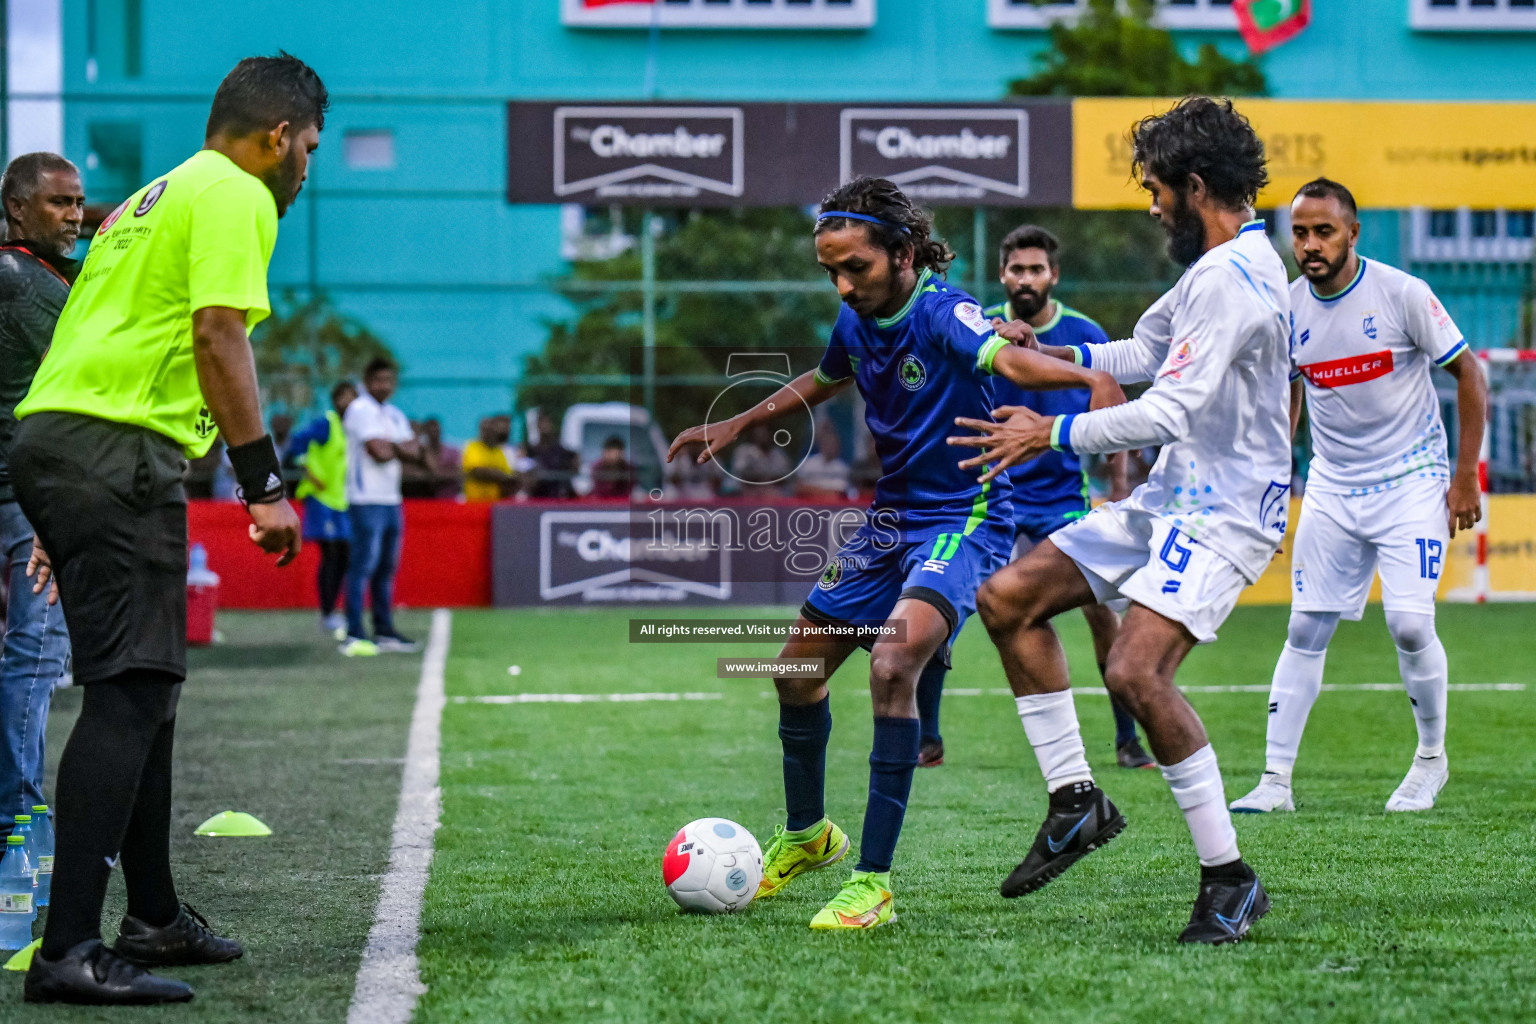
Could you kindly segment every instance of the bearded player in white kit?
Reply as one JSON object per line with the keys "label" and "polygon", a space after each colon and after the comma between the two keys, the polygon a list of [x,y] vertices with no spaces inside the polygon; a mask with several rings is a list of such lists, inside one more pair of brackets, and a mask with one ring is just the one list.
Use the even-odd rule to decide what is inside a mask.
{"label": "bearded player in white kit", "polygon": [[961,467],[995,463],[992,472],[1050,448],[1105,453],[1161,444],[1162,450],[1147,482],[1122,501],[1101,505],[989,578],[978,593],[978,609],[998,650],[1049,794],[1049,812],[1025,858],[1000,886],[1005,898],[1036,891],[1124,828],[1126,819],[1093,781],[1078,726],[1064,654],[1049,620],[1065,610],[1124,597],[1132,602],[1105,664],[1104,683],[1141,724],[1189,827],[1201,868],[1199,895],[1180,942],[1219,944],[1239,941],[1271,904],[1256,874],[1241,858],[1214,752],[1198,715],[1174,684],[1175,671],[1194,645],[1211,642],[1242,591],[1265,570],[1285,532],[1290,466],[1287,408],[1289,301],[1285,268],[1252,208],[1267,179],[1262,141],[1230,102],[1191,96],[1164,114],[1145,118],[1132,131],[1133,165],[1168,236],[1170,258],[1187,268],[1176,285],[1141,317],[1130,340],[1041,350],[1109,373],[1122,383],[1151,380],[1152,388],[1130,403],[1075,415],[1043,417],[1027,409],[995,409],[997,423],[957,420],[979,435],[950,441],[985,449]]}
{"label": "bearded player in white kit", "polygon": [[[1305,723],[1322,684],[1327,645],[1341,618],[1360,620],[1374,574],[1380,574],[1385,615],[1420,738],[1410,771],[1386,803],[1386,811],[1430,810],[1449,775],[1444,746],[1448,679],[1447,656],[1435,630],[1435,596],[1449,538],[1480,519],[1480,490],[1476,465],[1487,413],[1487,382],[1461,334],[1426,282],[1355,252],[1360,229],[1354,197],[1339,183],[1321,177],[1301,187],[1292,204],[1293,247],[1304,277],[1292,283],[1293,431],[1304,388],[1315,453],[1300,514],[1292,561],[1292,607],[1287,640],[1275,670],[1270,695],[1265,771],[1257,788],[1230,804],[1234,812],[1294,811],[1291,777]],[[1430,375],[1430,364],[1444,367],[1457,381],[1459,436],[1455,471],[1451,469],[1439,404]]]}

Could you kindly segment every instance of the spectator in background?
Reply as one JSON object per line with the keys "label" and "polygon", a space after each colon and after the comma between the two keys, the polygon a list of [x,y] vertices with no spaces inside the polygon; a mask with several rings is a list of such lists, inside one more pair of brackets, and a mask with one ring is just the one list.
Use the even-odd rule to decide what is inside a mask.
{"label": "spectator in background", "polygon": [[280,463],[287,457],[292,443],[293,419],[291,415],[279,413],[272,416],[269,423],[269,429]]}
{"label": "spectator in background", "polygon": [[404,498],[421,499],[454,498],[458,496],[460,480],[459,474],[460,458],[459,451],[443,442],[440,421],[434,416],[424,420],[411,422],[411,428],[424,456],[423,460],[415,463],[407,462],[402,465],[402,494]]}
{"label": "spectator in background", "polygon": [[851,468],[841,457],[840,438],[831,423],[823,422],[816,425],[816,451],[803,462],[795,476],[795,497],[826,500],[848,498],[850,493]]}
{"label": "spectator in background", "polygon": [[684,501],[707,501],[716,497],[721,489],[722,472],[718,463],[713,458],[700,465],[696,460],[703,445],[694,445],[683,448],[669,467],[668,480],[676,490],[675,498]]}
{"label": "spectator in background", "polygon": [[292,436],[290,443],[302,467],[303,474],[295,494],[303,503],[302,538],[318,547],[320,555],[317,583],[322,628],[342,643],[347,637],[346,617],[337,610],[337,604],[349,565],[351,526],[346,492],[348,475],[348,441],[343,423],[348,408],[359,394],[351,381],[342,381],[331,389],[332,410],[316,419]]}
{"label": "spectator in background", "polygon": [[635,468],[625,457],[625,444],[621,437],[614,435],[605,440],[599,459],[594,462],[591,468],[593,488],[590,496],[601,499],[628,499],[633,492],[636,482]]}
{"label": "spectator in background", "polygon": [[515,491],[518,478],[509,461],[505,447],[510,438],[511,418],[502,414],[483,418],[480,422],[478,437],[465,446],[462,462],[464,476],[463,493],[467,502],[493,502],[509,496]]}
{"label": "spectator in background", "polygon": [[783,496],[787,491],[782,482],[794,469],[782,448],[773,442],[769,426],[765,424],[758,424],[751,429],[746,438],[738,443],[731,462],[730,473],[739,483],[752,485],[750,493],[761,497]]}
{"label": "spectator in background", "polygon": [[84,194],[78,171],[70,161],[50,152],[19,156],[6,167],[0,193],[9,240],[0,246],[0,548],[0,561],[8,562],[9,597],[5,610],[5,632],[0,667],[0,834],[10,834],[16,813],[32,813],[34,805],[44,805],[44,739],[53,686],[61,674],[70,648],[61,607],[49,604],[46,593],[35,595],[27,570],[35,533],[18,503],[9,475],[9,446],[16,429],[15,406],[27,392],[47,350],[79,265],[68,257],[75,247],[83,217]]}
{"label": "spectator in background", "polygon": [[561,446],[552,418],[542,414],[537,419],[537,438],[529,448],[528,454],[533,466],[530,476],[529,497],[539,499],[567,499],[576,497],[572,482],[579,465],[578,454]]}
{"label": "spectator in background", "polygon": [[[343,422],[348,441],[348,475],[347,496],[352,534],[349,569],[345,583],[347,635],[340,648],[346,656],[371,656],[383,651],[413,652],[419,645],[398,633],[392,618],[394,581],[403,535],[401,476],[402,462],[423,463],[428,459],[403,412],[388,401],[397,388],[398,372],[394,362],[378,356],[366,366],[363,378],[364,391],[349,405]],[[370,641],[363,626],[364,589],[369,593],[374,630]]]}

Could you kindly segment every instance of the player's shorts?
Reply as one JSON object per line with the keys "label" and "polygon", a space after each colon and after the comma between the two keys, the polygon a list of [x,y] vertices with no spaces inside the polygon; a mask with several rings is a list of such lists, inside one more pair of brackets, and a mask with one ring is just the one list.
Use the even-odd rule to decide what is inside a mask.
{"label": "player's shorts", "polygon": [[1309,489],[1303,497],[1291,562],[1292,609],[1299,611],[1338,612],[1344,619],[1361,619],[1373,576],[1380,573],[1384,608],[1434,615],[1436,591],[1450,544],[1445,480],[1414,478],[1388,490],[1359,496],[1328,494]]}
{"label": "player's shorts", "polygon": [[1011,529],[1008,524],[987,522],[967,535],[964,521],[959,521],[954,529],[920,541],[894,544],[877,540],[869,529],[861,529],[830,562],[800,611],[812,623],[877,623],[887,620],[899,599],[920,599],[940,610],[950,627],[948,637],[936,655],[949,668],[950,650],[967,618],[975,612],[976,593],[983,582],[1007,562]]}
{"label": "player's shorts", "polygon": [[1211,643],[1248,582],[1231,561],[1193,540],[1166,521],[1144,511],[1122,507],[1124,502],[1102,505],[1082,519],[1050,535],[1051,542],[1076,563],[1091,586],[1096,601],[1104,605],[1123,597],[1183,625],[1199,643]]}
{"label": "player's shorts", "polygon": [[308,496],[303,501],[302,538],[309,541],[351,541],[351,521],[349,512],[344,510],[339,511],[322,504],[316,497]]}
{"label": "player's shorts", "polygon": [[1071,523],[1081,519],[1087,514],[1087,509],[1080,505],[1073,509],[1065,511],[1016,513],[1014,528],[1015,540],[1024,539],[1032,545]]}
{"label": "player's shorts", "polygon": [[187,516],[182,446],[148,429],[69,413],[38,413],[20,420],[10,451],[10,466],[19,503],[51,559],[71,642],[75,682],[85,684],[105,680],[131,670],[160,672],[181,681],[186,675]]}

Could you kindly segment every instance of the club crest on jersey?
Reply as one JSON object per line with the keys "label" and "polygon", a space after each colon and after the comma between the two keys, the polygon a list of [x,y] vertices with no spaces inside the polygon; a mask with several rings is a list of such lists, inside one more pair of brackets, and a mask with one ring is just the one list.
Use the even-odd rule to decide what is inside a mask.
{"label": "club crest on jersey", "polygon": [[1181,370],[1191,364],[1196,354],[1196,345],[1194,339],[1186,338],[1174,344],[1171,348],[1166,363],[1158,376],[1172,376],[1179,380]]}
{"label": "club crest on jersey", "polygon": [[926,371],[923,365],[914,355],[908,354],[902,360],[898,369],[898,376],[903,387],[910,391],[916,391],[926,383]]}
{"label": "club crest on jersey", "polygon": [[147,214],[157,202],[166,189],[168,180],[161,180],[153,185],[145,194],[134,211],[134,217],[141,217]]}
{"label": "club crest on jersey", "polygon": [[954,307],[954,315],[958,319],[975,333],[979,335],[989,334],[991,327],[981,308],[977,304],[970,302],[961,302]]}
{"label": "club crest on jersey", "polygon": [[826,567],[817,585],[823,591],[831,590],[839,583],[843,575],[843,569],[840,561],[834,559]]}
{"label": "club crest on jersey", "polygon": [[1375,314],[1374,313],[1363,316],[1362,330],[1365,337],[1372,340],[1376,339],[1378,335],[1378,330],[1374,322]]}

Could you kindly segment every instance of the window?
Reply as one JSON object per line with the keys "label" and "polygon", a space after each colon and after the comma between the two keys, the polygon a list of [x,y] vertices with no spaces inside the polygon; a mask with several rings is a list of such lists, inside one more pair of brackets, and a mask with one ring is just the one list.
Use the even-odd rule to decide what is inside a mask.
{"label": "window", "polygon": [[1410,26],[1420,30],[1481,31],[1536,31],[1536,0],[1410,0]]}
{"label": "window", "polygon": [[1410,220],[1411,258],[1416,261],[1522,262],[1532,259],[1536,214],[1529,210],[1430,210],[1419,208],[1405,213]]}
{"label": "window", "polygon": [[[1053,21],[1076,16],[1086,5],[1086,0],[1045,0],[1039,4],[1032,0],[988,0],[988,23],[992,28],[1009,29],[1039,29],[1048,27]],[[1231,0],[1159,0],[1159,23],[1171,29],[1235,30],[1237,26]]]}
{"label": "window", "polygon": [[637,241],[636,237],[625,233],[622,207],[587,207],[577,204],[561,205],[561,257],[569,261],[588,261],[612,259],[630,249]]}
{"label": "window", "polygon": [[667,28],[830,29],[870,28],[875,23],[875,0],[655,0],[649,3],[615,3],[610,0],[561,0],[561,23],[573,27],[648,28],[653,22]]}
{"label": "window", "polygon": [[394,138],[391,129],[378,130],[348,130],[343,137],[343,153],[346,166],[353,170],[390,170],[396,166]]}
{"label": "window", "polygon": [[92,121],[87,126],[88,151],[86,161],[84,183],[89,201],[115,204],[127,197],[143,184],[143,126],[140,122]]}

